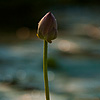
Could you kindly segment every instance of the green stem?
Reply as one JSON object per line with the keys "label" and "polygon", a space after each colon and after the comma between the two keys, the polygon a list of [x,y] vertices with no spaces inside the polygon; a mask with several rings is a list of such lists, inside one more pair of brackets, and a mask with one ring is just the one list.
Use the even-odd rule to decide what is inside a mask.
{"label": "green stem", "polygon": [[46,40],[44,40],[44,44],[43,57],[43,68],[44,78],[44,82],[45,92],[46,100],[50,100],[49,97],[49,92],[48,79],[47,66],[47,52],[48,44]]}

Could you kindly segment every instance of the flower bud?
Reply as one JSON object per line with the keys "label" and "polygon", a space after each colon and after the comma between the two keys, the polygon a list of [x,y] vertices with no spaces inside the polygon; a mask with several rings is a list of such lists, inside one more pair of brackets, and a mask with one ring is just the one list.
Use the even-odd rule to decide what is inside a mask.
{"label": "flower bud", "polygon": [[48,12],[40,21],[38,24],[37,36],[41,39],[43,39],[50,43],[52,43],[51,39],[52,40],[55,39],[57,36],[57,24],[56,20],[54,16],[51,12]]}

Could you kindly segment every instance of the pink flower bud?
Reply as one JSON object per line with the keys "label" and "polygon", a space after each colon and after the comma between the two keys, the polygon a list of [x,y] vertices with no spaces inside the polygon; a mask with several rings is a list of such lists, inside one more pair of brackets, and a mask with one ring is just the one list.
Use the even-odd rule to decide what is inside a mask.
{"label": "pink flower bud", "polygon": [[51,12],[48,12],[40,21],[38,24],[37,36],[41,39],[43,39],[50,43],[52,43],[51,39],[52,40],[55,39],[57,36],[57,24],[56,20],[54,16]]}

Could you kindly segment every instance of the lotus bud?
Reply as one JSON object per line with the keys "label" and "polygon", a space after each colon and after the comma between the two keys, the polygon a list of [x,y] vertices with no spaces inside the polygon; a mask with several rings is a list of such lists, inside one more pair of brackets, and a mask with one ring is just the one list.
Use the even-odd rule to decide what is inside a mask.
{"label": "lotus bud", "polygon": [[50,43],[52,43],[51,39],[52,40],[54,40],[57,36],[57,24],[56,20],[54,16],[51,12],[48,12],[40,21],[38,24],[37,36],[41,39],[43,39]]}

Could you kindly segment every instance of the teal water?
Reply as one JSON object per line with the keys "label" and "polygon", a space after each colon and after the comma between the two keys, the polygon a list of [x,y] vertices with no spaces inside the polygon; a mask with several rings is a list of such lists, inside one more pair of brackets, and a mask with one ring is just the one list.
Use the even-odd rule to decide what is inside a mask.
{"label": "teal water", "polygon": [[[71,99],[86,99],[84,100],[99,98],[100,96],[99,94],[100,90],[99,91],[100,85],[100,63],[99,58],[88,56],[81,54],[66,54],[66,52],[60,51],[58,47],[57,49],[58,41],[59,40],[55,40],[54,43],[49,45],[49,50],[48,54],[50,58],[51,56],[55,62],[56,61],[57,65],[56,68],[49,68],[49,75],[50,89],[52,97],[52,98],[56,100],[56,99],[60,100],[62,97],[62,100]],[[9,46],[5,44],[5,45],[0,46],[0,74],[1,88],[1,96],[9,99],[13,98],[11,94],[7,97],[4,96],[9,94],[6,89],[5,92],[3,88],[7,87],[10,92],[11,93],[14,91],[14,97],[19,98],[27,92],[24,92],[24,91],[29,90],[31,91],[27,93],[29,97],[30,98],[30,93],[36,93],[36,95],[41,95],[43,98],[43,87],[42,58],[42,41],[36,41],[28,41],[18,44],[9,45]],[[19,91],[23,89],[23,93],[22,91]],[[16,88],[18,89],[16,92]],[[15,95],[17,92],[17,96]],[[30,100],[32,100],[33,99],[29,99]]]}

